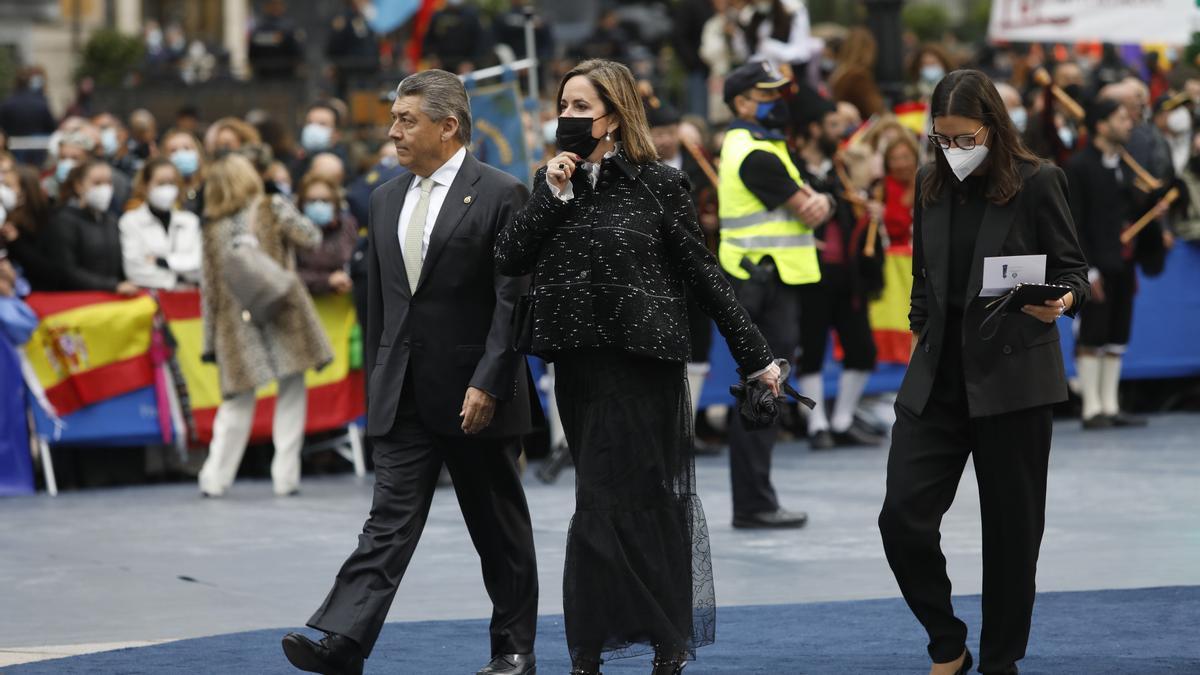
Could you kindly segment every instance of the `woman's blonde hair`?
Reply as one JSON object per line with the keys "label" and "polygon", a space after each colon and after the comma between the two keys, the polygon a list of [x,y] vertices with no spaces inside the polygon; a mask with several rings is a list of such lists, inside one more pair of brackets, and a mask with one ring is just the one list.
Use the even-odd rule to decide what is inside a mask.
{"label": "woman's blonde hair", "polygon": [[211,220],[230,216],[244,209],[263,193],[264,189],[261,176],[248,159],[239,154],[231,153],[211,163],[208,169],[204,194],[205,208],[204,215]]}
{"label": "woman's blonde hair", "polygon": [[596,90],[607,112],[617,118],[619,126],[615,133],[622,143],[626,155],[633,163],[644,164],[658,160],[658,155],[652,140],[642,101],[638,94],[636,82],[630,70],[624,64],[602,59],[592,59],[580,63],[562,77],[555,101],[561,101],[566,83],[576,76],[585,76]]}
{"label": "woman's blonde hair", "polygon": [[212,124],[206,135],[206,143],[208,134],[211,134],[214,144],[217,135],[224,129],[229,129],[238,137],[241,146],[256,144],[261,144],[261,135],[255,127],[239,118],[230,116],[218,120]]}

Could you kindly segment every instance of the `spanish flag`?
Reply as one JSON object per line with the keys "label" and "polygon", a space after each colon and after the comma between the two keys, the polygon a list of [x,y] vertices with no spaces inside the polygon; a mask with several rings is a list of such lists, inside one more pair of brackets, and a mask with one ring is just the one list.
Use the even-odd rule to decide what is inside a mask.
{"label": "spanish flag", "polygon": [[[362,371],[351,368],[350,349],[356,318],[351,297],[346,294],[314,297],[317,313],[334,349],[334,361],[320,371],[309,371],[306,375],[308,398],[306,432],[313,433],[340,428],[362,415],[365,409],[365,388]],[[159,299],[170,330],[176,341],[176,357],[186,382],[198,438],[205,443],[211,440],[213,421],[221,399],[216,365],[201,362],[202,342],[202,325],[199,293],[194,291],[160,292]],[[272,384],[257,392],[258,400],[251,435],[253,439],[270,439],[276,387]]]}
{"label": "spanish flag", "polygon": [[153,366],[150,355],[151,331],[156,308],[154,300],[148,296],[128,298],[105,292],[82,292],[78,293],[34,293],[25,300],[40,318],[40,324],[25,348],[28,358],[50,402],[60,416],[65,416],[86,406],[155,384]]}

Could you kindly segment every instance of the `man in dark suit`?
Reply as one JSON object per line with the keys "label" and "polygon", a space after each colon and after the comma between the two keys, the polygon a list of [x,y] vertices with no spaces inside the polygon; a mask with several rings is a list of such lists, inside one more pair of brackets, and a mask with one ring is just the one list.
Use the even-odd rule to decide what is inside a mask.
{"label": "man in dark suit", "polygon": [[500,276],[493,268],[493,239],[525,202],[529,190],[512,177],[477,161],[469,152],[471,114],[465,89],[454,74],[432,69],[407,77],[398,88],[390,133],[402,165],[412,171],[382,185],[370,198],[366,354],[368,385],[368,435],[373,438],[376,481],[373,504],[357,548],[340,569],[334,587],[307,625],[328,634],[318,643],[294,632],[283,639],[284,652],[295,667],[312,672],[358,674],[372,649],[425,523],[442,465],[448,467],[467,526],[482,563],[485,586],[494,605],[491,632],[492,660],[479,675],[533,675],[537,580],[531,525],[512,439],[531,431],[531,378],[522,357],[511,349],[511,313],[529,281]]}

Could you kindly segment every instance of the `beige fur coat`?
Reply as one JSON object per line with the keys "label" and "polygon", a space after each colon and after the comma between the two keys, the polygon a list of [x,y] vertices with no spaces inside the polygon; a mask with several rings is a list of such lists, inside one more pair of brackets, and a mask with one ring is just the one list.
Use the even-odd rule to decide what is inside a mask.
{"label": "beige fur coat", "polygon": [[332,348],[317,315],[311,298],[301,283],[296,283],[278,315],[269,324],[261,325],[254,322],[229,291],[223,268],[224,255],[236,235],[248,232],[251,210],[255,208],[255,230],[262,250],[282,266],[295,272],[295,248],[312,248],[321,241],[321,232],[314,224],[298,212],[290,201],[278,194],[264,197],[237,214],[207,223],[203,228],[202,306],[204,349],[205,358],[216,358],[222,397],[227,398],[256,389],[280,378],[315,368],[320,369],[333,360]]}

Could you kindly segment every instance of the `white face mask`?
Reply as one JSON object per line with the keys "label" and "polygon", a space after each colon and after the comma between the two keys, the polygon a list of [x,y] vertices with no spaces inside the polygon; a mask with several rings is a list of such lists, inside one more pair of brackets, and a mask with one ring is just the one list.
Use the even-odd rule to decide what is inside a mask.
{"label": "white face mask", "polygon": [[1028,114],[1026,108],[1021,107],[1011,109],[1008,111],[1015,127],[1016,127],[1018,131],[1024,133],[1028,122]]}
{"label": "white face mask", "polygon": [[9,185],[0,184],[0,206],[3,206],[6,210],[11,211],[15,209],[17,204],[17,194]]}
{"label": "white face mask", "polygon": [[90,187],[84,194],[84,201],[88,206],[97,211],[102,212],[107,211],[111,203],[113,196],[113,187],[110,183]]}
{"label": "white face mask", "polygon": [[985,132],[984,137],[978,141],[976,146],[970,150],[954,147],[941,149],[950,167],[960,182],[976,170],[986,158],[989,150],[987,146],[983,144],[986,140],[988,132]]}
{"label": "white face mask", "polygon": [[1191,113],[1185,108],[1179,107],[1169,113],[1167,120],[1168,129],[1174,134],[1179,135],[1185,134],[1191,130]]}
{"label": "white face mask", "polygon": [[953,172],[960,182],[964,180],[980,166],[986,158],[988,153],[988,146],[978,145],[970,151],[955,147],[942,150]]}
{"label": "white face mask", "polygon": [[152,188],[148,192],[147,199],[151,207],[159,211],[165,211],[169,212],[173,209],[179,193],[179,189],[174,184],[163,184]]}

